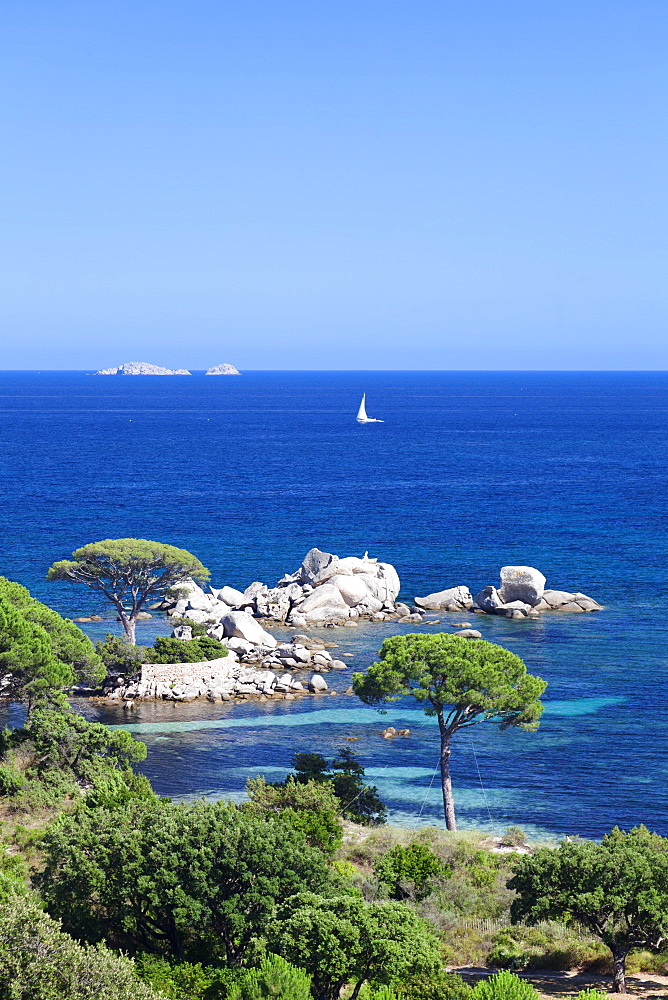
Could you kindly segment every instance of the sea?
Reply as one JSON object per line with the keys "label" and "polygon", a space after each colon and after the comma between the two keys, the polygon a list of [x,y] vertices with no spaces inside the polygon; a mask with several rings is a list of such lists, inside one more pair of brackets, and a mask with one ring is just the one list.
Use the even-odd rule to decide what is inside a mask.
{"label": "sea", "polygon": [[[30,588],[32,594],[71,618],[100,613],[105,621],[81,625],[94,640],[120,631],[112,609],[87,589],[44,580],[49,565],[89,541],[134,535],[188,548],[210,569],[213,585],[243,588],[256,579],[273,585],[314,546],[344,556],[365,554],[395,564],[404,600],[464,583],[475,593],[498,580],[500,566],[520,563],[541,569],[550,588],[585,592],[605,606],[593,614],[544,613],[536,621],[444,614],[422,631],[450,631],[453,623],[468,619],[490,640],[511,649],[548,683],[538,732],[503,731],[487,722],[455,737],[453,775],[460,826],[501,833],[512,824],[544,838],[574,835],[597,838],[616,825],[627,829],[639,823],[668,835],[668,516],[668,372],[245,372],[239,377],[105,377],[83,372],[0,372],[1,507],[0,572]],[[75,707],[89,718],[128,728],[149,747],[143,769],[159,794],[185,799],[198,797],[242,799],[247,778],[259,774],[282,781],[296,752],[319,752],[330,760],[342,746],[352,747],[388,807],[389,822],[413,826],[443,823],[436,723],[409,700],[393,703],[385,715],[345,694],[353,671],[368,668],[386,636],[416,629],[393,622],[313,631],[349,655],[350,670],[326,677],[337,693],[290,702],[140,704],[131,712],[76,698]],[[169,623],[158,612],[137,631],[143,644],[169,632]],[[363,391],[369,413],[385,422],[359,426],[354,419]],[[387,724],[410,728],[410,737],[385,740],[379,734]],[[2,710],[9,725],[21,720],[19,708]]]}

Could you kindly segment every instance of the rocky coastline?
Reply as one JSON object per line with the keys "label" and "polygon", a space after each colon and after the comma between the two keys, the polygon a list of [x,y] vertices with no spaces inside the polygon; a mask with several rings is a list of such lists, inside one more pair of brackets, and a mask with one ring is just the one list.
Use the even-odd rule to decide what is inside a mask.
{"label": "rocky coastline", "polygon": [[[427,612],[470,612],[519,619],[535,618],[544,611],[589,612],[603,609],[599,603],[581,593],[545,589],[546,577],[531,566],[506,566],[500,570],[500,587],[486,586],[474,599],[468,587],[461,585],[416,598],[412,606],[399,602],[400,581],[395,566],[371,557],[339,556],[313,548],[306,554],[299,568],[270,587],[259,581],[252,582],[243,592],[230,586],[204,591],[194,580],[185,580],[157,607],[174,620],[173,637],[189,642],[195,625],[222,643],[228,654],[212,661],[169,664],[144,663],[139,677],[110,679],[103,693],[104,697],[129,704],[144,699],[228,701],[237,698],[293,698],[308,694],[332,694],[322,673],[348,669],[345,661],[333,658],[327,647],[336,646],[305,634],[294,634],[289,642],[281,642],[267,630],[272,627],[353,627],[362,622],[392,622],[419,625]],[[452,623],[462,638],[477,640],[483,636],[467,622]]]}

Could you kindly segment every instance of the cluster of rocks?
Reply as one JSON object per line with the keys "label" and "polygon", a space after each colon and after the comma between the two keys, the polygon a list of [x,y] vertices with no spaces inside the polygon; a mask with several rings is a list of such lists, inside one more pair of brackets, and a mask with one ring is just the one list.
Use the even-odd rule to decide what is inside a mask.
{"label": "cluster of rocks", "polygon": [[491,614],[514,618],[534,617],[544,611],[589,612],[602,610],[602,606],[595,600],[582,593],[545,589],[546,578],[538,569],[526,566],[505,566],[500,571],[500,587],[486,586],[474,599],[468,587],[460,586],[429,595],[423,598],[415,598],[415,604],[424,609],[446,611],[459,611],[472,609]]}
{"label": "cluster of rocks", "polygon": [[163,605],[169,614],[190,619],[199,623],[218,621],[225,627],[224,618],[230,613],[243,611],[268,623],[287,624],[299,627],[311,624],[339,624],[364,618],[380,621],[390,618],[410,616],[410,607],[395,603],[400,587],[399,577],[394,567],[369,556],[344,558],[313,548],[307,554],[298,570],[285,576],[272,588],[261,582],[254,582],[242,592],[228,586],[206,593],[190,579],[180,586],[175,599]]}
{"label": "cluster of rocks", "polygon": [[[160,366],[139,362],[123,363],[118,367],[99,370],[94,374],[101,375],[192,375],[189,370],[181,369],[173,370]],[[239,375],[240,373],[235,367],[227,363],[208,368],[205,375]]]}
{"label": "cluster of rocks", "polygon": [[[143,663],[140,677],[131,679],[117,678],[103,693],[108,698],[130,703],[136,700],[166,700],[186,702],[201,698],[216,702],[250,698],[284,698],[291,700],[300,695],[326,693],[333,694],[322,674],[331,670],[346,670],[348,665],[341,660],[334,659],[323,643],[303,635],[295,635],[289,643],[279,643],[272,637],[274,645],[254,643],[236,636],[221,639],[227,650],[227,656],[204,662],[168,664]],[[297,679],[292,672],[315,670],[309,679]],[[253,621],[245,612],[238,612],[244,616]],[[180,635],[186,641],[190,636]]]}

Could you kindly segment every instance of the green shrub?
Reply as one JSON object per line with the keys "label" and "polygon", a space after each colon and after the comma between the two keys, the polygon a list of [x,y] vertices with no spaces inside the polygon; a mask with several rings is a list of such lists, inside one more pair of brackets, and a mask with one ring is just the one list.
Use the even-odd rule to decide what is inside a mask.
{"label": "green shrub", "polygon": [[338,818],[339,802],[329,782],[308,781],[302,784],[289,775],[284,784],[268,784],[263,775],[247,780],[246,789],[250,801],[241,807],[244,811],[260,815],[274,814],[280,816],[282,821],[302,833],[310,845],[316,847],[328,856],[332,856],[342,843],[343,831]]}
{"label": "green shrub", "polygon": [[204,635],[190,640],[162,637],[157,638],[153,646],[146,651],[146,658],[148,662],[159,663],[202,662],[227,656],[227,647],[214,637]]}
{"label": "green shrub", "polygon": [[428,846],[415,842],[406,847],[397,845],[378,860],[374,868],[374,873],[380,882],[387,886],[391,898],[398,900],[410,898],[418,900],[424,899],[432,890],[434,880],[451,876],[451,871],[434,853]]}
{"label": "green shrub", "polygon": [[152,954],[140,954],[137,958],[135,964],[138,977],[169,1000],[228,1000],[229,991],[242,974],[239,970],[223,969],[203,966],[199,963],[172,963],[163,957]]}
{"label": "green shrub", "polygon": [[113,673],[134,674],[140,671],[141,663],[146,660],[147,647],[129,644],[127,638],[108,633],[103,641],[98,641],[95,648],[97,654],[101,659],[107,671]]}
{"label": "green shrub", "polygon": [[539,1000],[539,995],[532,985],[504,969],[488,979],[478,982],[472,992],[472,1000]]}
{"label": "green shrub", "polygon": [[104,946],[82,946],[62,931],[59,923],[44,913],[34,898],[16,895],[0,904],[0,997],[7,1000],[159,1000],[159,995],[137,979],[132,961],[112,953]]}
{"label": "green shrub", "polygon": [[21,789],[26,780],[25,774],[12,762],[8,762],[0,766],[0,796],[8,796],[13,795]]}
{"label": "green shrub", "polygon": [[523,846],[526,844],[527,840],[525,833],[519,826],[514,825],[507,828],[501,839],[500,844],[507,847],[514,847]]}
{"label": "green shrub", "polygon": [[457,973],[443,973],[437,977],[418,977],[408,982],[395,987],[396,1000],[471,1000],[474,991]]}
{"label": "green shrub", "polygon": [[586,989],[579,992],[575,998],[575,1000],[609,1000],[609,994],[603,992],[595,989]]}
{"label": "green shrub", "polygon": [[495,968],[522,969],[551,969],[567,971],[577,967],[587,967],[594,971],[606,972],[610,964],[609,952],[601,942],[589,937],[581,937],[564,925],[554,922],[535,927],[517,925],[503,929],[495,934],[492,940],[493,947],[486,957],[487,964]]}
{"label": "green shrub", "polygon": [[394,990],[387,986],[380,986],[370,994],[370,1000],[397,1000],[397,995]]}
{"label": "green shrub", "polygon": [[302,970],[295,967],[278,955],[267,955],[262,961],[259,968],[250,970],[242,977],[238,984],[231,987],[228,995],[230,1000],[264,1000],[268,998],[275,1000],[311,1000],[311,977]]}

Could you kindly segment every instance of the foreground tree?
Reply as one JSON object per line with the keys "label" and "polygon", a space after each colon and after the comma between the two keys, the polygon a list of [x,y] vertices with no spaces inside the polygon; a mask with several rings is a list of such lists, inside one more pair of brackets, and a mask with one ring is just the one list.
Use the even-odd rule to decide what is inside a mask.
{"label": "foreground tree", "polygon": [[572,920],[586,927],[611,950],[614,965],[613,992],[625,993],[625,966],[629,950],[640,947],[655,951],[665,947],[668,933],[668,840],[651,833],[641,826],[627,833],[616,828],[598,844],[591,842],[564,842],[556,849],[542,848],[534,854],[517,859],[514,875],[507,885],[517,894],[511,908],[513,922],[522,920],[534,924],[548,919]]}
{"label": "foreground tree", "polygon": [[457,828],[450,770],[451,742],[457,732],[485,721],[498,723],[501,729],[514,727],[529,731],[537,730],[543,707],[539,699],[547,684],[541,678],[528,674],[524,663],[517,655],[497,645],[481,640],[470,640],[454,635],[440,633],[431,635],[409,634],[385,639],[380,652],[380,662],[371,665],[365,674],[353,674],[353,687],[360,700],[376,706],[410,696],[423,706],[425,713],[437,717],[440,731],[441,750],[439,759],[446,828],[452,832]]}
{"label": "foreground tree", "polygon": [[64,929],[75,937],[93,942],[107,939],[132,951],[147,951],[182,960],[187,944],[214,946],[231,966],[242,966],[256,939],[262,935],[277,902],[306,888],[319,892],[331,891],[332,876],[323,853],[308,846],[301,833],[277,819],[256,817],[224,803],[210,804],[200,801],[189,806],[163,801],[134,800],[114,810],[81,808],[64,816],[48,830],[42,843],[43,869],[34,877],[49,912],[63,921]]}
{"label": "foreground tree", "polygon": [[103,946],[82,946],[61,930],[59,923],[45,914],[38,900],[31,895],[17,894],[0,902],[0,997],[10,1000],[160,1000],[161,995],[137,979],[133,963],[126,958],[116,955]]}
{"label": "foreground tree", "polygon": [[189,577],[204,582],[210,577],[209,572],[196,557],[187,551],[173,546],[143,539],[126,538],[122,539],[110,539],[86,545],[74,551],[71,560],[62,560],[53,564],[48,571],[47,579],[81,583],[102,594],[113,604],[123,625],[129,643],[135,645],[135,630],[137,617],[147,600],[162,597]]}
{"label": "foreground tree", "polygon": [[311,893],[303,892],[286,901],[279,909],[276,921],[268,930],[269,947],[273,951],[284,956],[311,975],[313,1000],[337,1000],[344,986],[354,984],[348,1000],[357,1000],[364,983],[386,984],[416,975],[433,974],[440,966],[438,942],[426,925],[406,905],[399,903],[365,903],[361,897],[348,895],[327,898]]}
{"label": "foreground tree", "polygon": [[79,680],[98,685],[105,676],[105,668],[88,637],[74,624],[32,597],[27,589],[19,584],[0,576],[0,696],[25,703],[30,714],[36,707],[45,706],[65,707],[66,701],[62,690]]}

